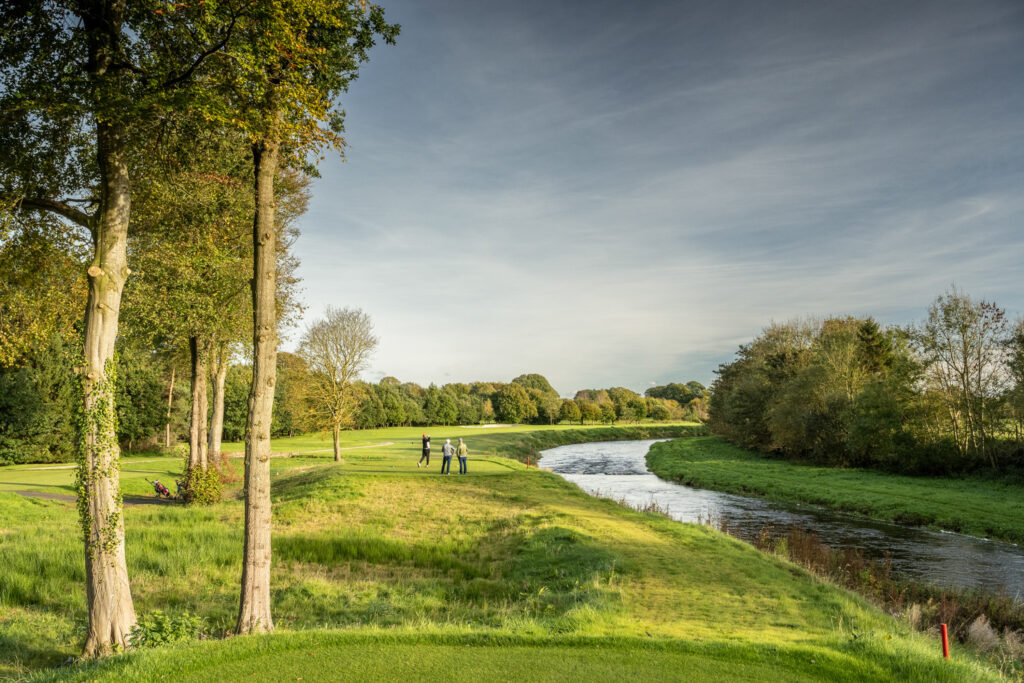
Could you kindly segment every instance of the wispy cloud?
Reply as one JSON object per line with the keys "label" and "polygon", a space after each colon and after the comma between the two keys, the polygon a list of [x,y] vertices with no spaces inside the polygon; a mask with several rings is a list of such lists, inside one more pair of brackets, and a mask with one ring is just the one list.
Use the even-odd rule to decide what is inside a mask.
{"label": "wispy cloud", "polygon": [[398,48],[379,48],[347,100],[350,146],[347,164],[326,163],[298,246],[312,316],[329,303],[361,306],[374,317],[382,340],[376,370],[422,382],[511,377],[525,371],[543,372],[565,394],[585,386],[620,384],[641,389],[651,381],[702,379],[769,320],[809,314],[874,314],[890,322],[908,322],[951,282],[1020,312],[1024,275],[1014,257],[1021,247],[1024,128],[1024,13],[1016,2],[653,3],[624,11],[620,2],[478,4],[453,0],[425,5],[400,0],[387,8],[405,26]]}

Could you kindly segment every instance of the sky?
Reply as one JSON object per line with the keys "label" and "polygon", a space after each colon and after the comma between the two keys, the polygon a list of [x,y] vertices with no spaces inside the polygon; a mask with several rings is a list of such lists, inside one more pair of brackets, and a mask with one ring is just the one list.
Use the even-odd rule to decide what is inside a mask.
{"label": "sky", "polygon": [[715,368],[771,322],[809,316],[870,315],[890,325],[921,321],[931,300],[954,285],[974,297],[993,300],[1015,316],[1024,312],[1024,12],[1020,0],[922,1],[608,1],[380,0],[390,20],[403,26],[396,46],[377,46],[341,103],[346,111],[346,158],[326,157],[296,246],[307,310],[287,349],[328,306],[361,308],[372,317],[380,342],[365,380],[390,375],[422,384],[480,380],[507,381],[522,373],[541,373],[566,397],[583,388],[626,386],[636,391],[673,381],[713,381]]}

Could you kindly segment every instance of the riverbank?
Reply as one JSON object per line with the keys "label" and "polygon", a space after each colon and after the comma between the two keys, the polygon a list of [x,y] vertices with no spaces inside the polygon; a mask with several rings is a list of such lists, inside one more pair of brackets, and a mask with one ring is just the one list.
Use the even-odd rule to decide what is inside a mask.
{"label": "riverbank", "polygon": [[1024,485],[1005,479],[968,478],[964,479],[911,477],[864,470],[844,470],[792,463],[767,457],[734,446],[717,437],[701,437],[657,444],[649,451],[647,462],[649,469],[663,479],[701,488],[760,497],[782,502],[811,504],[884,521],[951,531],[1017,543],[1024,543]]}
{"label": "riverbank", "polygon": [[[223,638],[234,626],[242,544],[243,507],[232,484],[224,501],[209,508],[126,507],[127,557],[137,614],[197,615],[205,620],[206,641],[128,654],[91,668],[50,669],[78,652],[85,615],[82,559],[74,503],[0,495],[0,678],[36,674],[51,680],[152,680],[158,672],[186,680],[248,680],[272,670],[277,678],[472,680],[481,671],[512,679],[665,680],[930,681],[999,680],[998,674],[958,648],[951,663],[943,661],[936,641],[916,633],[852,593],[823,583],[794,565],[713,530],[630,510],[610,501],[592,498],[557,476],[499,456],[470,458],[470,475],[445,477],[416,467],[417,455],[412,445],[400,452],[366,449],[336,465],[329,455],[272,459],[274,510],[273,604],[277,633],[266,638]],[[71,476],[66,470],[35,475]]]}

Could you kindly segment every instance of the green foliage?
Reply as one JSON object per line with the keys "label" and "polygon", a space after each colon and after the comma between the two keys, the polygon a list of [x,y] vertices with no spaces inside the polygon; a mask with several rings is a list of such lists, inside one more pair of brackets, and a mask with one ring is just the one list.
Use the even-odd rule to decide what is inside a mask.
{"label": "green foliage", "polygon": [[557,393],[545,377],[539,374],[532,373],[521,375],[513,379],[512,382],[520,385],[527,389],[533,389],[537,390],[543,394],[552,394],[557,395]]}
{"label": "green foliage", "polygon": [[526,422],[537,415],[537,409],[528,391],[519,384],[510,383],[497,392],[493,401],[497,419],[502,422],[516,424]]}
{"label": "green foliage", "polygon": [[74,430],[68,416],[73,415],[80,400],[78,385],[74,378],[70,351],[60,337],[55,335],[49,338],[47,344],[34,350],[28,360],[23,365],[12,367],[0,367],[0,465],[24,462],[50,462],[69,461],[73,456]]}
{"label": "green foliage", "polygon": [[[699,395],[694,393],[688,385],[679,383],[670,383],[666,385],[651,387],[645,391],[645,396],[673,400],[684,406]],[[693,381],[691,384],[700,384]]]}
{"label": "green foliage", "polygon": [[156,647],[168,644],[200,639],[205,635],[206,627],[205,618],[185,612],[178,614],[168,614],[160,610],[155,610],[150,613],[141,617],[131,631],[130,642],[134,649]]}
{"label": "green foliage", "polygon": [[432,383],[426,390],[423,406],[423,413],[427,422],[431,424],[440,424],[445,425],[452,424],[458,419],[458,408],[451,392],[440,389]]}
{"label": "green foliage", "polygon": [[667,421],[672,417],[669,408],[662,403],[659,402],[654,404],[650,409],[649,415],[652,420],[659,421]]}
{"label": "green foliage", "polygon": [[[228,370],[225,382],[223,437],[225,441],[241,441],[244,436],[248,410],[248,398],[252,375],[251,365],[232,365]],[[280,406],[275,402],[275,417],[281,411],[291,412],[287,406]],[[275,389],[275,400],[278,396]]]}
{"label": "green foliage", "polygon": [[579,421],[581,418],[581,409],[575,401],[566,399],[561,402],[559,413],[560,419],[571,423]]}
{"label": "green foliage", "polygon": [[160,433],[164,427],[166,416],[167,389],[163,375],[164,368],[158,364],[150,353],[135,349],[125,349],[118,354],[118,374],[119,380],[116,390],[117,421],[119,442],[130,446]]}
{"label": "green foliage", "polygon": [[387,414],[382,401],[376,390],[372,386],[359,383],[359,392],[362,397],[356,408],[354,422],[356,427],[360,429],[370,429],[385,426],[387,422]]}
{"label": "green foliage", "polygon": [[1019,431],[1010,431],[1017,380],[1013,380],[1012,343],[1002,310],[953,290],[935,301],[926,322],[916,329],[882,328],[873,319],[832,318],[816,323],[792,323],[771,326],[749,344],[741,346],[734,361],[719,367],[710,402],[709,426],[736,445],[839,467],[856,466],[919,474],[965,473],[982,466],[1009,469],[1022,465]]}
{"label": "green foliage", "polygon": [[10,228],[3,226],[4,213],[0,205],[0,277],[0,367],[17,367],[35,358],[40,350],[53,346],[55,336],[66,346],[73,346],[78,336],[75,321],[80,319],[85,306],[85,246],[83,237],[52,216],[28,216],[20,214],[12,218]]}
{"label": "green foliage", "polygon": [[222,497],[222,484],[220,474],[215,468],[209,467],[205,470],[199,467],[188,468],[188,457],[185,455],[182,479],[183,483],[183,498],[186,503],[193,505],[211,505],[220,501]]}

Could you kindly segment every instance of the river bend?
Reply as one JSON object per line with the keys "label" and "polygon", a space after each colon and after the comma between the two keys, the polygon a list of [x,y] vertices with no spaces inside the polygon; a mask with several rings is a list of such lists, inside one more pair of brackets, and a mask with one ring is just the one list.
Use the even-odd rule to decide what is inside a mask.
{"label": "river bend", "polygon": [[783,531],[795,526],[816,532],[824,544],[835,547],[860,547],[868,557],[881,558],[889,552],[894,574],[915,580],[951,587],[972,587],[995,591],[1004,589],[1019,600],[1024,600],[1024,549],[1016,545],[948,532],[940,532],[871,520],[815,507],[780,503],[686,486],[660,479],[646,468],[645,456],[651,445],[660,440],[580,443],[542,451],[541,466],[562,476],[592,495],[623,501],[633,507],[643,507],[654,502],[674,519],[684,523],[710,519],[725,519],[738,535],[750,540],[769,524]]}

